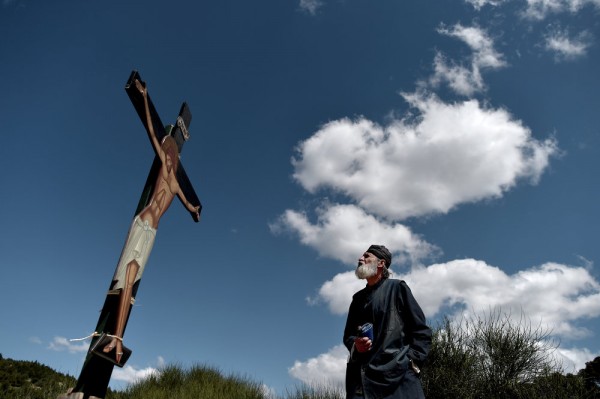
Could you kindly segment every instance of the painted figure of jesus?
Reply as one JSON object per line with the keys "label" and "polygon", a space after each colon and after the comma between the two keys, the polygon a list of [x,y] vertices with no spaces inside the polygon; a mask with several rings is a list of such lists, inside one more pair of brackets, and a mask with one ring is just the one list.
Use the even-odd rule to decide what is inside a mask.
{"label": "painted figure of jesus", "polygon": [[195,214],[195,219],[199,220],[199,206],[192,205],[185,196],[181,189],[177,180],[176,174],[179,163],[179,154],[176,140],[171,136],[167,134],[161,142],[158,141],[152,123],[145,84],[136,79],[135,83],[137,88],[143,96],[150,139],[161,162],[161,167],[157,177],[151,197],[147,206],[135,216],[132,224],[109,290],[108,295],[119,295],[118,307],[111,341],[103,348],[103,352],[108,353],[115,349],[116,363],[120,362],[123,351],[122,337],[128,316],[135,297],[136,290],[152,248],[160,219],[171,204],[174,198],[178,196],[189,211]]}

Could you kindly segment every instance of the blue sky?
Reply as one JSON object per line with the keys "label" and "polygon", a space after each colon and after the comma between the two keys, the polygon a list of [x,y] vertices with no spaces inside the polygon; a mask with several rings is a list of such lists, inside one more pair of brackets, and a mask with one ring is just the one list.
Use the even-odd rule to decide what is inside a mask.
{"label": "blue sky", "polygon": [[577,370],[600,353],[598,335],[600,304],[599,245],[600,93],[600,4],[597,0],[299,1],[102,2],[4,0],[0,1],[0,123],[2,127],[0,213],[0,354],[13,359],[36,360],[77,377],[88,345],[68,340],[89,335],[93,330],[153,158],[150,142],[123,88],[132,69],[139,70],[164,123],[173,123],[182,101],[189,102],[193,118],[181,160],[205,207],[199,224],[176,202],[162,220],[124,338],[133,353],[125,369],[115,371],[110,385],[118,388],[167,364],[206,364],[260,381],[278,393],[301,383],[340,382],[348,353],[339,345],[351,294],[364,285],[352,275],[358,256],[372,243],[385,243],[394,253],[393,276],[407,280],[432,324],[445,315],[459,317],[497,308],[550,329],[561,344],[557,354],[568,370]]}

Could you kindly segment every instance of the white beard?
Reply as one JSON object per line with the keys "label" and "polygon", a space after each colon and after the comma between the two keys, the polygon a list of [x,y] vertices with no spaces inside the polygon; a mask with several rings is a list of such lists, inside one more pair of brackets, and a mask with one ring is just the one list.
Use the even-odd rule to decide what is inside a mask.
{"label": "white beard", "polygon": [[356,277],[360,279],[367,279],[373,277],[377,274],[377,263],[373,262],[371,263],[366,263],[358,266],[355,272]]}

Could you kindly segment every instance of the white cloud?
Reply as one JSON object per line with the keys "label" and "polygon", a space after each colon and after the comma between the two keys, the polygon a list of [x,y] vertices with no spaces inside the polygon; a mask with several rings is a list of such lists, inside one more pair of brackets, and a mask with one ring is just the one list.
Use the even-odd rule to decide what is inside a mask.
{"label": "white cloud", "polygon": [[478,27],[466,27],[459,24],[457,24],[450,28],[442,26],[437,31],[442,34],[460,39],[468,45],[473,52],[473,62],[477,68],[500,68],[506,66],[506,62],[503,60],[503,56],[494,49],[494,43],[484,30]]}
{"label": "white cloud", "polygon": [[568,349],[559,347],[556,352],[555,356],[562,365],[565,372],[574,373],[586,367],[585,363],[589,362],[598,356],[600,356],[600,353],[592,353],[589,349],[585,348],[572,348]]}
{"label": "white cloud", "polygon": [[410,217],[447,212],[459,204],[499,197],[523,178],[535,183],[546,168],[550,157],[557,152],[556,143],[551,139],[541,142],[532,138],[530,130],[504,110],[485,108],[476,99],[452,104],[441,102],[437,97],[405,93],[404,98],[420,113],[414,122],[406,119],[392,121],[388,126],[383,127],[363,118],[354,121],[343,119],[328,123],[312,136],[298,145],[298,156],[293,159],[295,169],[294,178],[308,191],[314,193],[320,188],[328,188],[346,195],[368,212],[394,221]]}
{"label": "white cloud", "polygon": [[74,353],[87,352],[89,346],[89,342],[79,342],[75,343],[71,341],[66,338],[56,336],[58,337],[54,337],[48,348],[55,351],[67,351],[70,353]]}
{"label": "white cloud", "polygon": [[129,384],[141,381],[153,375],[157,376],[161,373],[159,369],[165,366],[165,359],[161,356],[157,356],[157,368],[151,366],[144,368],[140,369],[130,365],[127,365],[122,368],[115,368],[112,375],[112,379],[116,381],[120,381]]}
{"label": "white cloud", "polygon": [[459,39],[465,43],[472,51],[468,67],[463,66],[447,60],[443,54],[438,53],[434,60],[434,73],[428,82],[435,87],[442,83],[446,82],[452,90],[461,95],[470,96],[485,89],[485,85],[481,73],[483,69],[498,69],[506,66],[503,56],[495,50],[493,41],[484,30],[476,26],[470,27],[466,27],[459,24],[457,24],[449,28],[442,26],[437,30],[441,34]]}
{"label": "white cloud", "polygon": [[131,383],[138,382],[147,378],[152,375],[156,375],[160,373],[157,368],[149,367],[141,369],[137,369],[129,365],[125,365],[123,368],[115,368],[112,375],[112,379],[118,381],[122,381],[127,383]]}
{"label": "white cloud", "polygon": [[585,30],[575,37],[570,37],[567,30],[559,29],[552,29],[545,37],[545,41],[544,45],[546,49],[554,53],[556,61],[571,60],[585,56],[591,44],[591,35]]}
{"label": "white cloud", "polygon": [[437,53],[434,60],[434,72],[428,83],[435,87],[445,81],[454,92],[464,96],[471,96],[478,92],[483,90],[485,86],[481,75],[478,68],[469,69],[463,66],[454,64],[453,62],[447,60],[443,54]]}
{"label": "white cloud", "polygon": [[545,18],[548,14],[565,12],[576,13],[578,12],[588,5],[595,7],[600,7],[600,0],[526,0],[527,6],[524,15],[529,18],[541,20]]}
{"label": "white cloud", "polygon": [[352,296],[355,293],[366,286],[364,280],[359,280],[353,271],[338,274],[331,280],[324,283],[319,290],[317,297],[311,299],[311,303],[318,303],[322,302],[326,303],[332,313],[337,314],[345,314],[348,310]]}
{"label": "white cloud", "polygon": [[[545,18],[550,14],[556,14],[565,12],[576,13],[580,11],[587,6],[600,7],[600,0],[524,0],[525,6],[524,16],[528,18],[540,20]],[[499,6],[509,1],[507,0],[465,0],[466,4],[471,4],[477,11],[487,5],[492,6]]]}
{"label": "white cloud", "polygon": [[293,377],[311,386],[338,386],[343,387],[345,375],[346,363],[348,356],[348,351],[344,345],[339,345],[334,347],[327,352],[304,362],[296,361],[292,367],[288,369],[288,373]]}
{"label": "white cloud", "polygon": [[508,0],[465,0],[466,2],[467,3],[472,5],[475,9],[479,10],[485,6],[487,5],[494,6],[498,6],[507,1]]}
{"label": "white cloud", "polygon": [[307,12],[312,15],[315,15],[318,9],[323,5],[322,1],[318,0],[300,0],[300,7],[302,10]]}
{"label": "white cloud", "polygon": [[265,399],[277,399],[277,394],[276,389],[265,384],[261,384],[261,392]]}
{"label": "white cloud", "polygon": [[[437,249],[421,239],[402,224],[388,224],[367,213],[362,209],[353,205],[333,205],[329,204],[317,209],[318,219],[317,224],[311,224],[306,215],[296,211],[288,210],[274,223],[270,225],[272,232],[290,231],[298,235],[302,243],[316,250],[320,256],[336,259],[348,265],[355,266],[360,255],[366,250],[365,237],[369,237],[370,242],[377,243],[384,243],[394,255],[394,264],[401,264],[408,260],[415,262],[436,253]],[[335,251],[330,250],[335,247]]]}

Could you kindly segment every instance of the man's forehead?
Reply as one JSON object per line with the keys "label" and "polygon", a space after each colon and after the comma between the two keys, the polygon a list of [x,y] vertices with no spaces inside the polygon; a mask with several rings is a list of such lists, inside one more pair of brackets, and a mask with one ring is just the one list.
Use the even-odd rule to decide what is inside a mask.
{"label": "man's forehead", "polygon": [[362,255],[365,257],[377,257],[377,256],[370,252],[366,252]]}

